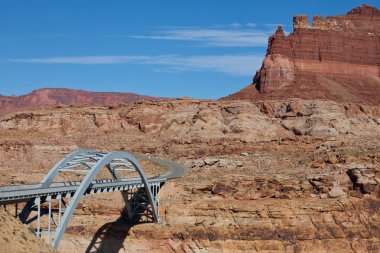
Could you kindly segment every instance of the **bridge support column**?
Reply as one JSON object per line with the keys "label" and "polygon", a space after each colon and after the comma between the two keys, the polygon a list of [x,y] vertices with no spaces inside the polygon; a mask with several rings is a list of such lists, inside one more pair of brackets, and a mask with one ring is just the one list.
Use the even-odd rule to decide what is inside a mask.
{"label": "bridge support column", "polygon": [[37,205],[37,228],[36,233],[38,237],[41,237],[41,224],[40,220],[41,214],[41,208],[40,206],[41,200],[39,197],[35,199],[35,205]]}
{"label": "bridge support column", "polygon": [[157,211],[158,221],[158,222],[160,221],[159,218],[159,201],[158,194],[160,190],[160,184],[154,184],[152,187],[153,200],[153,204],[154,204]]}
{"label": "bridge support column", "polygon": [[48,210],[49,208],[48,213],[49,211],[48,218],[48,232],[47,230],[48,236],[48,243],[50,246],[51,242],[51,227],[52,211],[52,205],[51,196],[49,196],[47,197],[48,205]]}
{"label": "bridge support column", "polygon": [[62,200],[62,195],[58,195],[57,197],[58,203],[58,227],[60,227],[61,223],[61,214],[62,210],[61,212]]}

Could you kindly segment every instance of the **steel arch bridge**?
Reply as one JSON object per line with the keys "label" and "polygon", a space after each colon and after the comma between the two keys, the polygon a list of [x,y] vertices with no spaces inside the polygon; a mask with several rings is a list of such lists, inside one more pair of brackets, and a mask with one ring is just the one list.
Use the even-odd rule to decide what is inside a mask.
{"label": "steel arch bridge", "polygon": [[[184,167],[171,161],[148,157],[141,155],[133,155],[123,151],[101,152],[89,149],[83,149],[75,152],[58,162],[43,179],[40,184],[11,186],[0,187],[0,205],[15,204],[15,215],[25,224],[34,224],[36,233],[39,237],[46,236],[47,242],[57,249],[64,233],[81,199],[85,195],[107,192],[120,191],[125,202],[125,208],[129,219],[134,221],[149,222],[159,222],[158,205],[159,205],[158,194],[166,180],[183,176],[188,170]],[[154,178],[147,178],[140,164],[134,156],[148,160],[168,168],[170,172]],[[66,178],[61,175],[74,175],[83,174],[83,179],[79,181],[54,182],[58,177]],[[96,179],[103,169],[108,170],[113,179]],[[18,210],[18,203],[25,203],[20,214]],[[128,177],[129,172],[138,177]],[[48,217],[42,220],[43,215]]]}

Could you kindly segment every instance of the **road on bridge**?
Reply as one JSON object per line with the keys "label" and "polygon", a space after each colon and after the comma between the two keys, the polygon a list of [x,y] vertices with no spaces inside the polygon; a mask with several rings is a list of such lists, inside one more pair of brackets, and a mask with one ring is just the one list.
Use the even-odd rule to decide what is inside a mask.
{"label": "road on bridge", "polygon": [[188,169],[185,166],[167,159],[158,158],[140,154],[133,154],[137,159],[146,160],[152,162],[168,169],[168,172],[153,178],[158,179],[165,179],[169,180],[179,178],[184,176],[188,173]]}
{"label": "road on bridge", "polygon": [[[67,183],[53,183],[47,187],[41,187],[41,184],[25,185],[16,185],[0,187],[0,205],[3,205],[12,203],[23,202],[28,199],[35,197],[42,196],[47,193],[50,194],[60,192],[70,193],[76,191],[81,182],[69,182]],[[132,154],[136,159],[148,161],[163,167],[167,169],[167,172],[161,175],[149,178],[147,179],[151,182],[154,182],[170,180],[182,177],[187,174],[188,170],[185,166],[170,160],[159,158],[141,154]],[[134,178],[127,180],[123,180],[116,182],[105,180],[102,182],[94,182],[88,190],[90,192],[94,189],[101,189],[105,188],[108,189],[118,187],[122,184],[128,184],[132,185],[137,184],[141,184],[141,180]]]}

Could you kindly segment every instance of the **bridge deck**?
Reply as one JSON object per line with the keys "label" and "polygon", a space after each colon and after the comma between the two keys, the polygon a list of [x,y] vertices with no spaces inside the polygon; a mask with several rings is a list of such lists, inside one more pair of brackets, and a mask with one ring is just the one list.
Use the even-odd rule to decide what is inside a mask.
{"label": "bridge deck", "polygon": [[[25,202],[26,200],[38,197],[44,197],[51,196],[54,198],[59,195],[65,195],[74,194],[80,185],[81,181],[74,181],[76,182],[52,183],[49,187],[43,188],[41,184],[29,185],[24,185],[10,186],[0,187],[0,205],[8,204],[13,203]],[[92,194],[102,192],[123,191],[135,187],[137,188],[144,187],[142,182],[140,178],[128,178],[130,179],[112,180],[99,180],[93,181],[88,188],[85,194]],[[149,185],[161,184],[167,180],[163,178],[158,178],[149,180]]]}

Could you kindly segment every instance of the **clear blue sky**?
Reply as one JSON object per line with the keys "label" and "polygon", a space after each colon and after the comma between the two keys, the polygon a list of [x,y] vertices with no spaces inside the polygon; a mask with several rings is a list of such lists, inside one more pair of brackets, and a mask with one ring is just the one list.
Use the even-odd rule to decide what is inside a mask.
{"label": "clear blue sky", "polygon": [[260,66],[266,50],[268,35],[274,32],[278,24],[283,24],[286,32],[291,32],[292,17],[296,14],[308,14],[310,17],[318,13],[324,16],[342,14],[357,6],[367,3],[380,9],[380,2],[376,0],[322,0],[305,1],[297,0],[288,1],[280,0],[263,1],[245,0],[194,0],[190,1],[168,0],[141,0],[137,1],[125,0],[66,0],[62,1],[48,0],[0,0],[0,95],[21,95],[36,89],[46,87],[60,87],[98,91],[111,91],[132,92],[156,96],[171,97],[186,96],[200,98],[217,98],[233,93],[249,84],[255,72]]}

